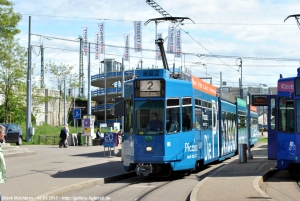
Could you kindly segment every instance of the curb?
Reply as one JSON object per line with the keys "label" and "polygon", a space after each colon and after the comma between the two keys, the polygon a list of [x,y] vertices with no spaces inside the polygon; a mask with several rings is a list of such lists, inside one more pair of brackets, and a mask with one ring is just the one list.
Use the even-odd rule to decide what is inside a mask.
{"label": "curb", "polygon": [[258,176],[253,180],[252,184],[255,190],[263,197],[267,200],[270,201],[276,201],[272,198],[261,189],[261,187],[266,180],[276,173],[277,170],[276,169],[272,169],[266,173],[262,176]]}
{"label": "curb", "polygon": [[135,172],[132,172],[124,174],[118,175],[117,175],[105,178],[100,178],[82,182],[74,184],[53,190],[43,194],[37,196],[32,200],[29,201],[45,200],[49,200],[48,198],[52,196],[60,196],[65,194],[70,193],[90,187],[97,185],[102,185],[107,183],[111,183],[116,181],[136,176],[136,174]]}
{"label": "curb", "polygon": [[13,153],[4,154],[4,158],[16,157],[21,156],[34,155],[37,153],[34,151],[26,151],[28,152]]}
{"label": "curb", "polygon": [[[223,169],[228,163],[226,164],[224,164],[218,168],[213,173],[206,177],[197,184],[193,189],[190,196],[190,201],[197,201],[197,197],[198,191],[200,188],[209,178],[217,173]],[[236,156],[233,157],[228,160],[234,160],[234,159],[238,157]],[[230,163],[232,161],[228,162]]]}

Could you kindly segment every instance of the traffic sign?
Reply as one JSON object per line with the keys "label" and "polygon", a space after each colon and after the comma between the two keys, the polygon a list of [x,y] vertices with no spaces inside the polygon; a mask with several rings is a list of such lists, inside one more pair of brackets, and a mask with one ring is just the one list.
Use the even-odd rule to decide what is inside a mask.
{"label": "traffic sign", "polygon": [[74,109],[73,112],[74,119],[81,119],[81,109]]}
{"label": "traffic sign", "polygon": [[105,132],[104,135],[104,142],[103,146],[106,147],[115,147],[116,143],[116,133],[110,132]]}

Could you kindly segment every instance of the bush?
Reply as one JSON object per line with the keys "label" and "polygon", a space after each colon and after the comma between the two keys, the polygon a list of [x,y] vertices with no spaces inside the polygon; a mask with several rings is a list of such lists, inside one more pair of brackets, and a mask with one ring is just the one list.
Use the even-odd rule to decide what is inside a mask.
{"label": "bush", "polygon": [[[21,124],[20,127],[22,128],[23,134],[23,144],[39,144],[39,136],[41,136],[43,137],[40,137],[40,141],[42,139],[47,139],[44,137],[49,136],[46,141],[53,141],[48,139],[53,139],[54,136],[56,136],[58,140],[59,139],[59,135],[61,130],[63,126],[51,126],[45,123],[42,125],[38,126],[34,126],[35,133],[31,140],[31,142],[26,142],[26,124]],[[70,133],[76,133],[76,128],[72,127],[69,126]],[[78,132],[81,132],[81,127],[78,127]],[[49,144],[47,143],[40,143],[43,144]]]}

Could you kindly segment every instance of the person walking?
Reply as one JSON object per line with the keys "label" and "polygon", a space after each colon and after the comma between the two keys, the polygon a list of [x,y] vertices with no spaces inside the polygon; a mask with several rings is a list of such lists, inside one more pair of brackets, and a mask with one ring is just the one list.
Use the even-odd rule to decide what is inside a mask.
{"label": "person walking", "polygon": [[66,124],[61,130],[60,135],[60,139],[61,139],[59,144],[59,148],[61,148],[63,145],[65,149],[66,147],[67,149],[67,142],[66,142],[69,135],[69,133],[68,124]]}
{"label": "person walking", "polygon": [[[1,144],[3,141],[5,134],[5,132],[6,128],[2,125],[0,125],[0,183],[5,183],[6,181],[6,166],[4,158],[2,151]],[[0,191],[0,201],[2,200],[2,196]]]}

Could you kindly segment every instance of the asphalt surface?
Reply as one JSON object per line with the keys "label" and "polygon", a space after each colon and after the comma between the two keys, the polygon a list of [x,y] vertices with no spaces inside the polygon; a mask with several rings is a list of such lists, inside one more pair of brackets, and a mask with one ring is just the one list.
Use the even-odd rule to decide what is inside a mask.
{"label": "asphalt surface", "polygon": [[[230,201],[237,200],[237,201],[244,200],[255,200],[259,201],[268,200],[272,200],[272,198],[264,192],[261,188],[263,182],[269,174],[270,171],[276,167],[276,161],[271,161],[267,159],[268,148],[267,143],[257,143],[251,150],[252,155],[254,159],[247,159],[247,163],[239,163],[239,155],[235,156],[230,159],[223,162],[225,165],[221,168],[198,183],[193,190],[191,194],[191,201],[202,200],[206,200],[208,201],[213,200],[218,200],[222,201],[226,200]],[[260,135],[261,138],[268,138],[266,131],[263,136]]]}
{"label": "asphalt surface", "polygon": [[[98,184],[102,184],[106,182],[104,178],[111,178],[114,176],[127,173],[123,168],[123,164],[120,157],[114,156],[114,150],[112,150],[112,157],[108,157],[110,152],[106,151],[106,157],[104,157],[104,150],[103,146],[70,146],[67,148],[60,148],[57,146],[31,145],[25,147],[32,151],[36,151],[36,155],[31,155],[16,157],[6,158],[7,174],[7,183],[3,184],[0,184],[0,190],[4,200],[29,200],[40,195],[51,195],[62,194],[79,189]],[[121,148],[117,147],[116,152]],[[43,200],[49,200],[48,198]]]}
{"label": "asphalt surface", "polygon": [[[120,152],[120,146],[111,152],[112,156],[108,157],[110,155],[107,150],[105,155],[103,146],[70,146],[67,148],[58,148],[58,146],[48,146],[42,145],[34,146],[25,146],[31,151],[35,151],[37,155],[31,155],[16,157],[6,158],[7,170],[7,184],[0,184],[0,190],[4,200],[55,200],[56,196],[66,195],[89,187],[102,184],[120,179],[119,175],[126,175],[122,178],[128,177],[128,173],[123,168],[123,164],[120,157],[114,154]],[[276,165],[276,161],[267,161],[267,143],[258,143],[252,150],[253,159],[248,159],[248,163],[239,163],[239,156],[232,157],[223,167],[213,174],[199,182],[194,188],[191,194],[190,200],[272,200],[272,198],[261,189],[265,177]],[[267,133],[265,132],[262,138],[268,138]]]}

